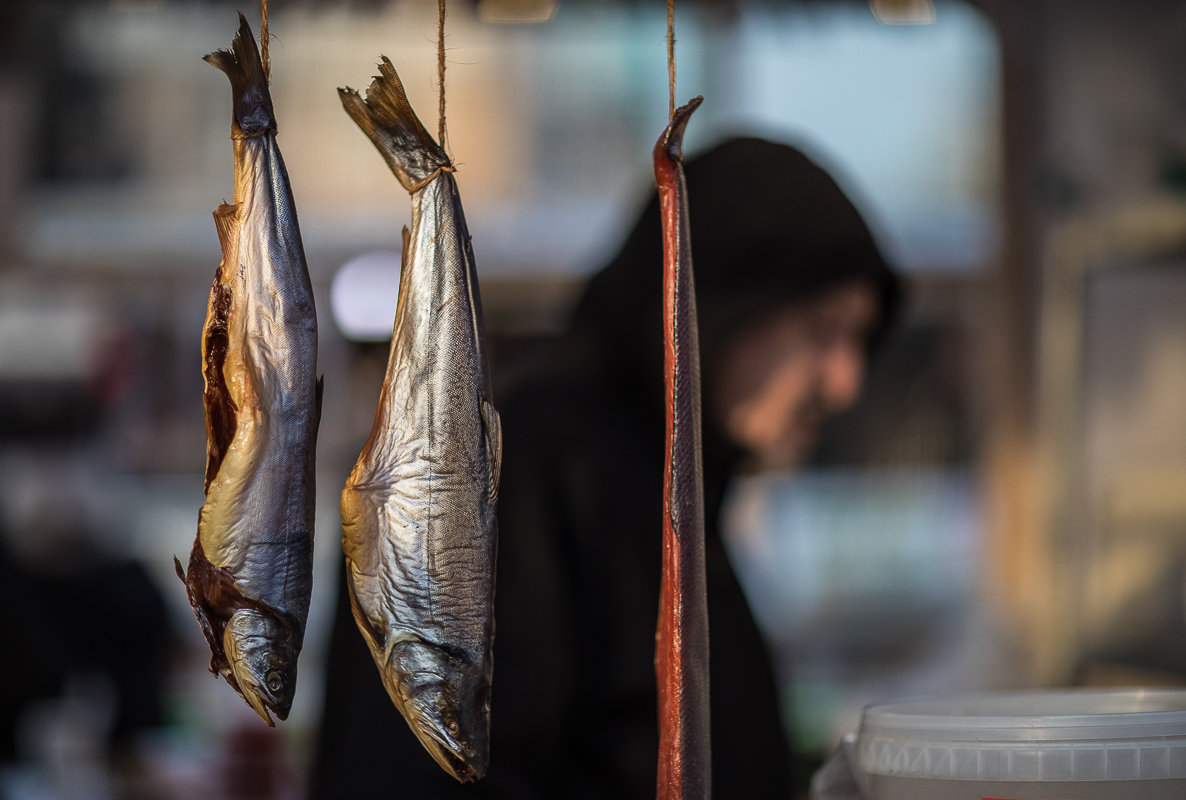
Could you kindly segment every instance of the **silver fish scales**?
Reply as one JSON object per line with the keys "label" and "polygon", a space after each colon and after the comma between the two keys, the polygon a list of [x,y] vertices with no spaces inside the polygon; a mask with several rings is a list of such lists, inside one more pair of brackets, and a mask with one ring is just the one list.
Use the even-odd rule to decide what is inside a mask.
{"label": "silver fish scales", "polygon": [[416,118],[392,64],[385,57],[364,101],[354,90],[339,90],[345,110],[371,140],[412,199],[411,230],[403,230],[403,261],[390,355],[374,426],[342,493],[343,543],[353,613],[391,699],[427,750],[448,773],[463,782],[483,777],[488,761],[497,491],[501,456],[501,422],[493,406],[474,258],[451,161]]}
{"label": "silver fish scales", "polygon": [[229,76],[233,97],[232,135],[235,167],[233,203],[220,205],[214,215],[223,255],[210,294],[202,340],[207,455],[205,481],[206,500],[199,514],[198,532],[186,572],[175,563],[211,652],[210,671],[223,676],[269,726],[274,724],[269,713],[286,720],[292,704],[312,585],[315,444],[320,417],[321,385],[316,376],[317,328],[314,301],[286,170],[275,140],[276,125],[266,79],[251,29],[242,15],[232,49],[212,53],[205,58]]}

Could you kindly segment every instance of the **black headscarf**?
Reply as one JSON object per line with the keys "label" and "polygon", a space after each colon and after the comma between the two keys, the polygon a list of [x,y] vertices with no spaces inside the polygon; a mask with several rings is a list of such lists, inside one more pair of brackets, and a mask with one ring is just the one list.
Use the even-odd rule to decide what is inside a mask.
{"label": "black headscarf", "polygon": [[[896,323],[902,290],[859,212],[830,175],[793,146],[747,137],[729,139],[685,163],[703,373],[707,386],[716,371],[719,357],[732,336],[745,324],[788,305],[798,303],[852,280],[868,281],[879,297],[879,313],[868,343],[871,350]],[[662,336],[661,332],[662,242],[658,195],[653,190],[642,212],[615,258],[592,278],[573,315],[572,332],[596,342],[606,368],[622,386],[629,386],[648,409],[661,401]],[[706,447],[717,452],[731,451],[714,433],[708,418]]]}

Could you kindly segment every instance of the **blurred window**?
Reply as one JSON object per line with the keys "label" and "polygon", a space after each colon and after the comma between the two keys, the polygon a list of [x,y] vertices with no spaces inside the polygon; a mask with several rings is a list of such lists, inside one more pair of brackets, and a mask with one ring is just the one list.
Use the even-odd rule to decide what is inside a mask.
{"label": "blurred window", "polygon": [[[984,265],[995,239],[998,51],[991,24],[968,4],[937,3],[933,25],[886,25],[863,3],[681,5],[677,18],[677,95],[680,103],[699,93],[707,99],[688,132],[690,152],[739,131],[797,142],[837,176],[868,215],[888,253],[907,270],[975,271]],[[491,24],[464,3],[451,10],[448,34],[447,109],[449,149],[457,161],[469,221],[483,275],[587,274],[611,256],[649,183],[649,152],[667,117],[665,18],[662,4],[609,4],[568,0],[543,24]],[[211,252],[213,229],[208,213],[230,191],[229,86],[200,56],[230,43],[236,24],[231,6],[176,4],[81,5],[43,58],[70,68],[48,71],[37,114],[41,159],[24,245],[34,260],[84,261],[106,256],[131,268],[178,269]],[[272,95],[314,276],[368,250],[395,248],[408,206],[373,150],[340,109],[336,87],[366,88],[380,52],[391,56],[425,125],[436,130],[435,4],[391,3],[384,5],[292,4],[272,15]],[[85,85],[89,105],[79,106],[78,93],[55,88]],[[762,176],[739,176],[738,191]]]}

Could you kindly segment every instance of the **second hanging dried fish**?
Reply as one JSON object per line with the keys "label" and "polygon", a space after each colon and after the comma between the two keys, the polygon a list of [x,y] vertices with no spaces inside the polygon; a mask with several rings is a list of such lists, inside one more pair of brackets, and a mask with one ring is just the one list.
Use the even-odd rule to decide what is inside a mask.
{"label": "second hanging dried fish", "polygon": [[222,676],[270,726],[270,712],[285,720],[292,704],[311,593],[314,510],[314,452],[320,416],[320,383],[316,378],[317,328],[314,301],[286,170],[275,140],[275,119],[258,48],[244,16],[231,50],[216,51],[205,58],[229,76],[233,94],[232,138],[235,156],[234,203],[220,205],[214,215],[223,254],[211,291],[202,342],[205,385],[204,401],[207,438],[206,496],[186,574],[178,561],[177,570],[211,651],[210,671]]}
{"label": "second hanging dried fish", "polygon": [[352,611],[380,672],[386,690],[420,741],[445,770],[462,782],[483,777],[488,760],[496,525],[495,510],[501,454],[501,428],[491,395],[478,286],[471,246],[451,162],[414,115],[394,68],[385,57],[364,101],[354,90],[339,90],[345,110],[369,137],[412,199],[412,225],[403,231],[403,261],[391,349],[374,426],[342,494],[343,541]]}

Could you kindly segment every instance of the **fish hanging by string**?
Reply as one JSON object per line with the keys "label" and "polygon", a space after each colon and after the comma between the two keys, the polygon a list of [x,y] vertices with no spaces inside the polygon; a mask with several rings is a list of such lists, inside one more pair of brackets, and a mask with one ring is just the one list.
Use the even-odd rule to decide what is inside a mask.
{"label": "fish hanging by string", "polygon": [[484,776],[488,761],[496,541],[496,505],[501,455],[501,421],[493,406],[479,292],[473,254],[451,161],[414,114],[391,62],[384,58],[364,100],[353,89],[338,90],[346,112],[371,140],[412,200],[411,230],[403,228],[403,258],[390,354],[373,428],[342,493],[343,544],[352,611],[390,697],[423,745],[447,772],[463,783]]}
{"label": "fish hanging by string", "polygon": [[655,658],[659,700],[660,745],[657,787],[658,800],[684,800],[710,797],[711,783],[709,712],[709,651],[705,559],[705,544],[698,334],[685,178],[682,165],[682,139],[689,116],[703,101],[698,97],[673,112],[672,119],[652,150],[661,211],[663,246],[663,307],[665,367],[666,443],[664,480],[661,587]]}
{"label": "fish hanging by string", "polygon": [[270,713],[286,720],[293,700],[312,587],[315,445],[321,409],[321,382],[316,378],[317,324],[312,291],[287,173],[275,140],[276,124],[266,78],[251,29],[243,15],[231,49],[216,51],[204,59],[228,75],[233,95],[232,139],[234,151],[234,202],[221,204],[213,214],[223,254],[211,290],[202,341],[206,445],[205,502],[200,511],[197,535],[186,572],[175,558],[176,568],[211,651],[210,671],[223,676],[268,725],[274,725]]}

